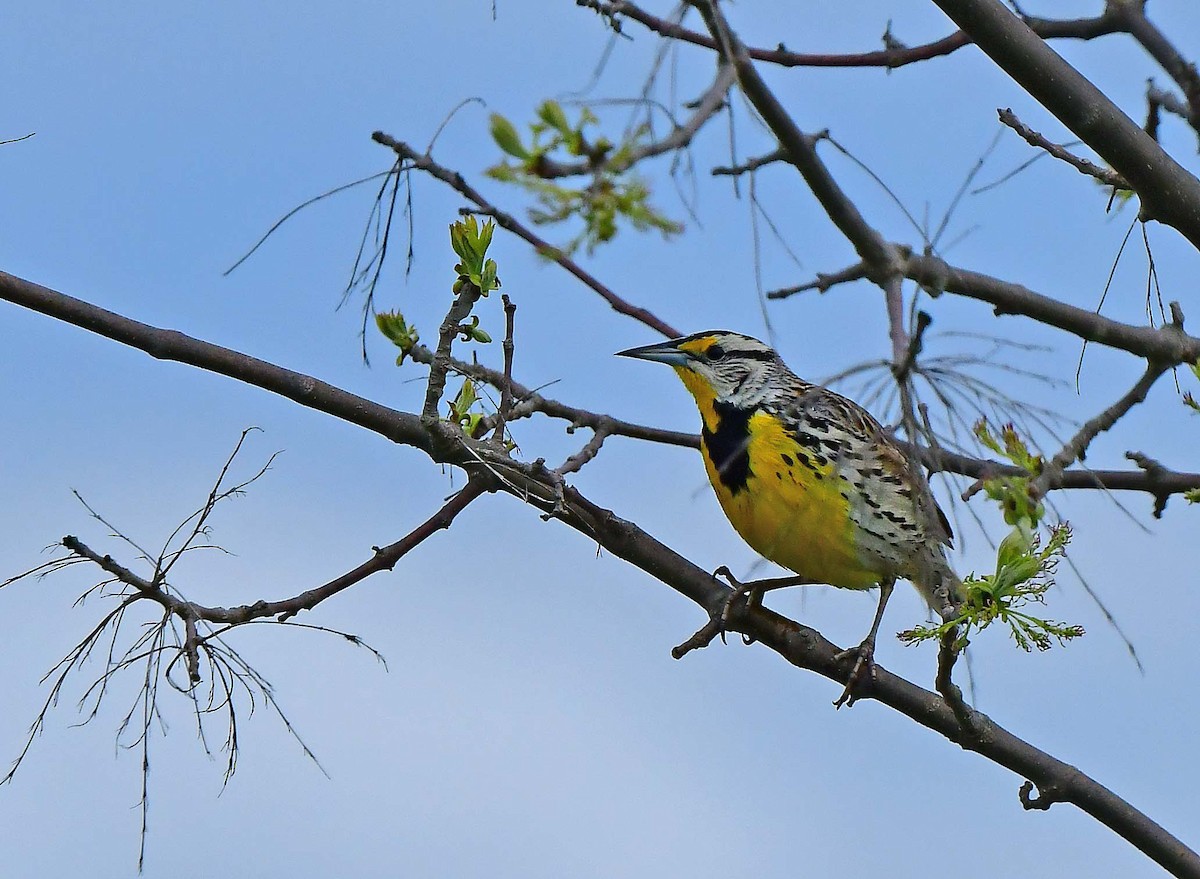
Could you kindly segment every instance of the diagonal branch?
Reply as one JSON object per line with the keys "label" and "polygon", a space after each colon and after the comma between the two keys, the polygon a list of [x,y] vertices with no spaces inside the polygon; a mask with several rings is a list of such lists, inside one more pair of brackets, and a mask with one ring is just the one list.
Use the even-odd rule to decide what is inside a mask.
{"label": "diagonal branch", "polygon": [[1106,5],[1106,15],[1110,12],[1115,16],[1121,28],[1132,36],[1177,84],[1184,94],[1189,110],[1182,114],[1195,129],[1200,119],[1200,76],[1194,63],[1186,60],[1175,46],[1167,37],[1145,14],[1145,0],[1122,0],[1116,3],[1111,0]]}
{"label": "diagonal branch", "polygon": [[648,310],[632,304],[616,294],[564,253],[537,235],[511,215],[496,208],[458,173],[436,163],[426,154],[421,154],[409,145],[377,130],[371,137],[374,141],[393,150],[401,161],[447,184],[476,205],[479,213],[492,217],[499,226],[525,240],[540,254],[557,263],[598,294],[617,312],[635,319],[669,337],[680,336],[680,332]]}
{"label": "diagonal branch", "polygon": [[745,46],[729,26],[717,3],[712,0],[698,0],[694,4],[700,11],[722,57],[731,62],[736,69],[739,86],[776,138],[788,161],[796,167],[830,219],[850,242],[870,269],[869,277],[884,279],[892,274],[898,259],[896,250],[863,216],[854,203],[838,184],[817,154],[816,145],[821,137],[803,133],[758,73]]}
{"label": "diagonal branch", "polygon": [[1030,490],[1040,495],[1045,493],[1049,481],[1077,460],[1084,460],[1089,444],[1101,433],[1110,429],[1135,406],[1143,402],[1152,386],[1171,367],[1160,362],[1150,361],[1143,375],[1128,392],[1110,406],[1083,424],[1079,430],[1047,464],[1041,475],[1031,483]]}
{"label": "diagonal branch", "polygon": [[1005,72],[1129,182],[1140,198],[1144,214],[1176,229],[1195,246],[1200,247],[1200,181],[1165,152],[1162,147],[1093,84],[1053,50],[999,0],[933,0]]}
{"label": "diagonal branch", "polygon": [[1121,175],[1107,168],[1102,167],[1075,155],[1061,145],[1053,142],[1021,121],[1011,109],[998,110],[999,121],[1013,130],[1032,146],[1044,150],[1050,155],[1070,165],[1083,174],[1090,176],[1104,184],[1119,189],[1130,190],[1131,186]]}

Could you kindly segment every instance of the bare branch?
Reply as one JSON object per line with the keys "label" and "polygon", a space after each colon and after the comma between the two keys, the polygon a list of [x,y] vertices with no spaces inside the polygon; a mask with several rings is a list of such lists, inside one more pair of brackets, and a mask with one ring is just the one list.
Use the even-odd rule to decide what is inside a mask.
{"label": "bare branch", "polygon": [[1171,157],[1141,127],[1126,116],[1107,96],[1063,59],[999,0],[935,0],[936,4],[970,36],[990,58],[1122,176],[1138,194],[1145,215],[1175,228],[1194,245],[1200,247],[1200,181]]}
{"label": "bare branch", "polygon": [[996,314],[1022,315],[1071,333],[1085,340],[1124,350],[1142,357],[1171,364],[1193,363],[1200,358],[1200,338],[1188,335],[1172,325],[1159,328],[1126,324],[1035,292],[1022,285],[1008,282],[977,272],[953,266],[935,255],[914,255],[906,258],[903,269],[906,277],[919,283],[933,296],[949,293],[990,303]]}
{"label": "bare branch", "polygon": [[[378,572],[393,569],[397,561],[437,531],[448,528],[458,514],[483,493],[492,490],[485,478],[468,480],[467,485],[455,494],[432,516],[401,539],[385,547],[376,547],[372,558],[350,571],[322,585],[283,600],[265,601],[230,608],[205,606],[182,599],[166,591],[162,584],[142,577],[108,556],[100,554],[74,536],[65,536],[60,543],[77,556],[92,562],[117,579],[133,588],[144,598],[160,604],[166,612],[178,616],[189,625],[191,634],[195,635],[194,624],[201,620],[213,624],[236,625],[270,617],[285,621],[303,610],[310,610],[323,601]],[[205,639],[188,637],[184,649],[193,650]],[[188,660],[190,673],[193,659],[189,652]]]}
{"label": "bare branch", "polygon": [[1094,178],[1105,184],[1118,189],[1131,190],[1131,186],[1121,175],[1108,168],[1104,168],[1073,154],[1063,146],[1052,142],[1043,135],[1027,126],[1009,109],[998,110],[999,119],[1002,123],[1015,131],[1032,146],[1042,149],[1052,156],[1074,167],[1081,173]]}
{"label": "bare branch", "polygon": [[1189,110],[1185,113],[1179,113],[1195,128],[1200,117],[1200,76],[1194,63],[1187,61],[1168,37],[1145,15],[1145,0],[1110,0],[1106,4],[1106,14],[1111,12],[1120,23],[1121,27],[1139,43],[1175,82],[1184,94]]}
{"label": "bare branch", "polygon": [[[1020,315],[1066,331],[1084,340],[1127,351],[1143,358],[1175,364],[1195,363],[1200,357],[1200,339],[1187,334],[1175,323],[1160,328],[1129,324],[1071,305],[1018,284],[950,264],[939,257],[930,254],[916,255],[907,247],[897,245],[903,257],[904,276],[918,283],[933,297],[948,293],[992,304],[996,315]],[[818,274],[815,281],[770,292],[768,298],[782,299],[803,291],[816,289],[822,292],[837,285],[867,277],[867,263],[859,262],[835,272]]]}
{"label": "bare branch", "polygon": [[460,325],[465,321],[479,296],[479,290],[470,283],[462,283],[460,289],[445,316],[440,327],[438,345],[433,355],[422,413],[422,422],[436,422],[439,418],[438,409],[445,387],[447,375],[450,365],[452,344],[459,332]]}
{"label": "bare branch", "polygon": [[576,472],[596,457],[609,433],[603,429],[596,429],[589,441],[577,452],[568,458],[554,471],[560,475],[565,475]]}
{"label": "bare branch", "polygon": [[[971,38],[961,30],[935,41],[914,47],[904,46],[893,40],[885,40],[886,49],[867,52],[846,54],[793,52],[781,45],[777,49],[749,48],[748,53],[752,59],[787,67],[880,67],[890,69],[951,54],[958,49],[972,44]],[[624,16],[639,23],[663,37],[711,49],[717,49],[716,41],[711,37],[648,13],[633,3],[622,0],[576,0],[578,5],[594,9],[608,17]],[[1114,14],[1106,8],[1105,13],[1098,17],[1068,20],[1026,18],[1026,23],[1043,38],[1069,38],[1087,40],[1124,31]]]}
{"label": "bare branch", "polygon": [[1047,464],[1042,474],[1030,484],[1031,491],[1044,494],[1046,485],[1052,477],[1076,461],[1084,459],[1089,445],[1099,434],[1110,429],[1135,406],[1144,401],[1151,387],[1171,367],[1151,360],[1142,376],[1130,390],[1110,406],[1086,422],[1080,429]]}
{"label": "bare branch", "polygon": [[504,368],[501,387],[501,397],[497,412],[495,430],[493,435],[496,440],[504,441],[505,420],[511,415],[513,383],[512,374],[514,350],[514,322],[516,306],[505,293],[501,295],[505,316],[505,335],[502,345]]}
{"label": "bare branch", "polygon": [[730,28],[718,4],[709,0],[697,0],[694,4],[700,11],[722,57],[733,63],[741,89],[777,139],[789,162],[796,167],[828,216],[852,245],[870,269],[869,277],[883,279],[891,275],[899,259],[894,247],[866,221],[854,203],[840,187],[817,154],[816,145],[822,136],[804,134],[758,73],[745,47]]}
{"label": "bare branch", "polygon": [[817,273],[815,280],[802,284],[773,290],[766,293],[767,299],[782,299],[798,293],[813,290],[824,293],[835,286],[867,278],[867,267],[865,263],[860,262],[839,271],[828,273]]}
{"label": "bare branch", "polygon": [[74,325],[146,352],[155,358],[188,364],[266,389],[303,405],[376,432],[390,439],[431,453],[431,437],[417,416],[398,411],[340,389],[312,377],[277,366],[242,353],[193,338],[178,332],[147,325],[0,271],[0,298]]}
{"label": "bare branch", "polygon": [[782,161],[787,161],[786,153],[780,149],[776,149],[762,156],[751,158],[738,165],[732,166],[718,166],[713,168],[711,172],[712,176],[738,176],[755,171],[764,166]]}

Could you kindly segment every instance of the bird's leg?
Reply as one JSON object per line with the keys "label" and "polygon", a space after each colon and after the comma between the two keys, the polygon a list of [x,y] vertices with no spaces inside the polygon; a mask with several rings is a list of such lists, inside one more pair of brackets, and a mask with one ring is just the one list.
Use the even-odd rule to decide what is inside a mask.
{"label": "bird's leg", "polygon": [[886,606],[894,587],[894,579],[889,578],[879,582],[880,597],[872,625],[867,636],[858,647],[841,651],[834,658],[838,663],[855,655],[855,661],[842,694],[833,704],[839,709],[843,704],[853,705],[856,698],[854,692],[865,672],[868,677],[873,680],[875,676],[875,667],[873,657],[877,634],[880,627]]}
{"label": "bird's leg", "polygon": [[[744,583],[738,581],[726,566],[721,566],[712,573],[714,577],[723,577],[733,588],[724,603],[719,617],[720,633],[723,642],[725,642],[725,633],[735,604],[744,598],[746,609],[751,610],[761,606],[764,593],[773,589],[799,585],[809,585],[814,582],[797,576],[761,579]],[[754,639],[743,635],[743,642],[748,645],[753,643]]]}

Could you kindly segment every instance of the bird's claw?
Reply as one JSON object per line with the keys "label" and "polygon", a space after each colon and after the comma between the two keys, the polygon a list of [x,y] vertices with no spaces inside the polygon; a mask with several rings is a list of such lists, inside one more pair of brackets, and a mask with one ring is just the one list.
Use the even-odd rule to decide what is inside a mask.
{"label": "bird's claw", "polygon": [[872,683],[876,680],[876,668],[873,657],[875,644],[873,637],[868,637],[859,646],[841,651],[834,656],[835,662],[841,663],[853,657],[854,663],[847,680],[844,691],[834,703],[836,709],[845,704],[851,707],[860,695],[856,692],[865,682]]}
{"label": "bird's claw", "polygon": [[[726,635],[734,606],[740,601],[744,600],[747,608],[751,608],[761,601],[761,595],[756,602],[756,593],[751,584],[744,584],[736,579],[727,566],[722,565],[713,571],[713,578],[722,577],[727,581],[731,588],[730,594],[724,602],[717,621],[719,626],[720,637],[723,644],[727,644]],[[742,633],[743,644],[749,645],[754,643],[754,639]]]}

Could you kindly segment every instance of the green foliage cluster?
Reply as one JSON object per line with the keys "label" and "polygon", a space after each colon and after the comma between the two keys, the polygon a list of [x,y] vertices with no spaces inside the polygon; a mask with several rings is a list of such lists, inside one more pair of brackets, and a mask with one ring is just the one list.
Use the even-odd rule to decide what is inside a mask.
{"label": "green foliage cluster", "polygon": [[[488,257],[487,253],[494,235],[495,223],[489,219],[481,225],[475,216],[470,215],[449,225],[451,245],[458,259],[454,269],[456,277],[451,289],[455,296],[471,290],[473,298],[484,297],[501,286],[495,260]],[[457,424],[470,436],[475,436],[487,414],[477,410],[481,403],[479,388],[471,378],[465,379],[449,408],[447,420]],[[401,351],[395,362],[400,367],[418,343],[419,334],[415,326],[410,325],[399,311],[376,313],[375,320],[379,331]],[[468,320],[458,325],[456,335],[464,342],[491,343],[492,336],[481,326],[478,315],[470,315]]]}
{"label": "green foliage cluster", "polygon": [[1050,526],[1045,544],[1036,530],[1046,511],[1031,483],[1044,469],[1044,458],[1032,452],[1011,423],[1004,426],[996,437],[985,419],[975,424],[974,433],[985,447],[1025,471],[1023,475],[998,477],[982,481],[982,490],[999,505],[1012,530],[999,545],[994,573],[964,578],[966,597],[957,616],[936,626],[917,626],[898,635],[907,644],[942,638],[954,632],[956,650],[966,647],[973,632],[982,631],[997,622],[1005,624],[1017,645],[1024,650],[1045,650],[1084,634],[1084,628],[1035,616],[1026,609],[1031,603],[1042,604],[1071,536],[1070,526],[1065,523]]}
{"label": "green foliage cluster", "polygon": [[[558,102],[547,99],[537,109],[537,120],[530,124],[527,143],[511,121],[494,112],[489,119],[492,139],[513,161],[506,159],[486,171],[492,178],[524,188],[537,198],[538,206],[528,210],[531,221],[540,225],[560,224],[576,216],[583,221],[584,229],[560,250],[570,255],[583,244],[589,254],[600,244],[610,241],[618,232],[619,221],[626,221],[637,231],[657,230],[665,236],[681,233],[683,225],[668,218],[649,203],[651,192],[646,182],[630,171],[634,151],[644,144],[650,133],[645,125],[636,128],[618,144],[603,136],[589,140],[588,129],[600,121],[586,106],[573,123]],[[547,170],[559,162],[576,162],[584,158],[591,173],[591,182],[584,187],[571,187],[553,179]]]}
{"label": "green foliage cluster", "polygon": [[[489,219],[480,226],[475,215],[468,215],[463,219],[450,224],[450,235],[452,247],[460,261],[454,267],[457,277],[452,289],[457,296],[467,284],[473,285],[480,296],[487,297],[489,293],[501,286],[497,273],[496,261],[485,256],[494,235],[495,223]],[[477,341],[490,341],[491,337]]]}
{"label": "green foliage cluster", "polygon": [[401,366],[406,358],[419,341],[419,333],[416,327],[407,324],[402,313],[398,311],[375,313],[375,321],[378,329],[386,338],[399,348],[400,352],[396,360],[396,365]]}
{"label": "green foliage cluster", "polygon": [[995,477],[983,481],[983,490],[988,497],[1000,505],[1006,523],[1014,526],[1024,520],[1036,525],[1044,515],[1044,506],[1031,488],[1031,483],[1043,472],[1044,462],[1042,456],[1032,453],[1011,423],[1002,426],[999,438],[994,435],[986,419],[981,419],[974,426],[975,435],[985,447],[1025,471],[1025,475]]}
{"label": "green foliage cluster", "polygon": [[470,411],[480,402],[477,386],[471,378],[464,378],[463,384],[455,398],[450,404],[448,420],[459,424],[468,436],[474,436],[485,416],[483,413]]}
{"label": "green foliage cluster", "polygon": [[1032,603],[1045,604],[1044,595],[1052,584],[1058,561],[1063,556],[1071,535],[1070,527],[1065,523],[1052,526],[1044,546],[1039,536],[1030,529],[1027,522],[1021,522],[999,545],[995,573],[964,579],[967,598],[956,617],[937,626],[920,626],[900,633],[899,638],[907,644],[941,638],[953,631],[956,638],[955,647],[960,650],[966,646],[972,633],[984,630],[997,621],[1007,625],[1016,644],[1023,650],[1047,650],[1056,642],[1060,644],[1084,634],[1083,627],[1040,618],[1023,609]]}

